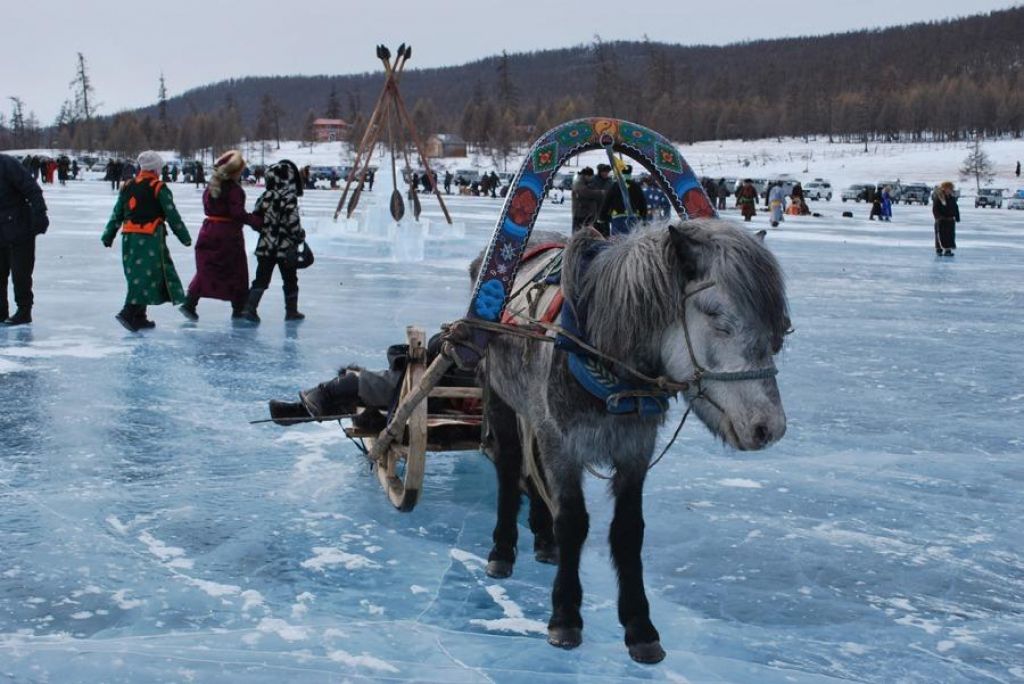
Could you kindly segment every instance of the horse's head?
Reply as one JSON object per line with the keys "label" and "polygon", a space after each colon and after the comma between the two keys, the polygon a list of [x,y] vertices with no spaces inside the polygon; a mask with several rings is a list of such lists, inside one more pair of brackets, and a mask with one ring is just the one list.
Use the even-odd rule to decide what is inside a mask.
{"label": "horse's head", "polygon": [[683,291],[678,318],[667,327],[661,346],[662,363],[668,375],[679,382],[699,378],[699,383],[692,383],[686,397],[698,417],[729,445],[741,450],[754,450],[766,447],[782,437],[786,429],[786,418],[774,372],[774,358],[780,351],[790,324],[782,271],[774,257],[763,244],[763,232],[756,237],[723,221],[709,219],[688,221],[681,227],[670,227],[665,245],[666,257],[678,263]]}

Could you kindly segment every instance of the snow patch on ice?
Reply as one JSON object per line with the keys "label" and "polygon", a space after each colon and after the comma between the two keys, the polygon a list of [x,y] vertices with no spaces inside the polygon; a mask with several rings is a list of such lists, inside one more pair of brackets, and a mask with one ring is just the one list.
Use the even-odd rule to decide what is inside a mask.
{"label": "snow patch on ice", "polygon": [[476,572],[485,567],[488,563],[481,557],[466,551],[452,547],[449,552],[451,557],[461,563],[468,570],[472,572]]}
{"label": "snow patch on ice", "polygon": [[302,567],[317,570],[324,572],[327,567],[342,565],[348,570],[371,569],[380,568],[379,564],[362,555],[354,554],[332,547],[314,547],[313,551],[317,555],[300,563]]}
{"label": "snow patch on ice", "polygon": [[128,527],[123,523],[114,515],[110,515],[104,520],[119,534],[124,535],[128,533]]}
{"label": "snow patch on ice", "polygon": [[212,597],[219,597],[239,594],[242,589],[238,586],[219,583],[211,581],[183,576],[188,583],[200,589]]}
{"label": "snow patch on ice", "polygon": [[547,624],[541,621],[522,618],[501,618],[492,620],[480,619],[473,619],[469,622],[474,625],[480,626],[489,631],[511,632],[524,635],[532,633],[543,634],[547,634]]}
{"label": "snow patch on ice", "polygon": [[0,355],[18,358],[40,358],[69,357],[83,359],[99,359],[122,353],[127,347],[119,345],[102,344],[97,341],[86,338],[54,338],[56,339],[34,341],[31,346],[18,346],[10,347],[0,350]]}
{"label": "snow patch on ice", "polygon": [[936,646],[936,650],[940,653],[945,653],[955,648],[957,644],[955,641],[949,640],[943,640],[938,642]]}
{"label": "snow patch on ice", "polygon": [[359,656],[355,656],[341,649],[327,652],[327,657],[331,660],[352,667],[361,667],[382,672],[394,673],[398,673],[399,669],[385,661],[365,653]]}
{"label": "snow patch on ice", "polygon": [[420,586],[415,584],[410,586],[410,590],[414,595],[421,594],[430,593],[430,590],[425,587]]}
{"label": "snow patch on ice", "polygon": [[150,552],[164,562],[168,567],[184,569],[190,569],[194,566],[194,561],[184,558],[185,552],[182,548],[169,546],[160,540],[152,536],[148,531],[144,531],[138,537],[147,547]]}
{"label": "snow patch on ice", "polygon": [[758,489],[764,487],[761,483],[754,480],[743,478],[727,478],[716,481],[720,486],[737,488]]}
{"label": "snow patch on ice", "polygon": [[18,363],[0,358],[0,374],[14,373],[26,369],[23,365]]}
{"label": "snow patch on ice", "polygon": [[547,634],[547,624],[537,620],[526,619],[520,606],[510,599],[502,586],[491,585],[484,588],[503,611],[504,618],[488,620],[482,619],[472,619],[469,623],[483,627],[489,631],[503,631],[523,634],[534,633]]}
{"label": "snow patch on ice", "polygon": [[241,591],[241,596],[244,601],[242,608],[242,612],[247,612],[253,609],[264,605],[264,598],[260,592],[252,590]]}
{"label": "snow patch on ice", "polygon": [[128,589],[122,589],[112,593],[112,598],[120,609],[125,610],[133,609],[143,605],[144,601],[137,599],[128,599],[127,597]]}
{"label": "snow patch on ice", "polygon": [[308,630],[304,627],[292,625],[281,619],[275,618],[262,618],[256,628],[259,632],[266,634],[274,634],[286,641],[292,642],[305,640],[309,638]]}

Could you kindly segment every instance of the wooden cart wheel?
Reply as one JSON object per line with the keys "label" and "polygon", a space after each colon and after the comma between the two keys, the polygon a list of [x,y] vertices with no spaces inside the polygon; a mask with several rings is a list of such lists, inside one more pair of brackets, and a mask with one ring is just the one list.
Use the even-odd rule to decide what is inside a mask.
{"label": "wooden cart wheel", "polygon": [[[377,466],[378,478],[392,504],[399,510],[405,512],[411,511],[417,503],[424,479],[427,441],[427,401],[423,400],[415,408],[407,424],[406,436],[402,443],[392,443],[382,461]],[[426,340],[424,331],[410,326],[407,330],[409,345],[409,358],[401,393],[402,400],[420,383],[426,369]],[[405,460],[404,474],[399,477],[399,464]]]}

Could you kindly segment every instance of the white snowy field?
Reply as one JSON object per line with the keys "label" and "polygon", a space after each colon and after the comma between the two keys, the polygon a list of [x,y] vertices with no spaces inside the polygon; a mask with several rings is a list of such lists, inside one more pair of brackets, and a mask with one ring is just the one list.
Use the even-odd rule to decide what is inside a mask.
{"label": "white snowy field", "polygon": [[[693,421],[647,482],[645,572],[655,622],[669,657],[649,668],[629,662],[615,613],[615,578],[605,541],[610,512],[602,482],[587,483],[592,532],[583,560],[585,643],[570,653],[545,644],[552,567],[533,562],[525,521],[515,576],[499,583],[482,573],[494,518],[495,483],[491,463],[478,454],[431,454],[421,504],[409,515],[391,509],[362,458],[334,424],[281,428],[247,423],[266,416],[266,399],[291,397],[350,362],[380,368],[386,345],[402,340],[407,323],[435,327],[464,313],[469,291],[466,263],[487,241],[501,206],[496,199],[451,198],[452,211],[467,227],[465,236],[428,239],[425,263],[396,261],[388,238],[342,233],[330,220],[337,193],[308,192],[302,207],[318,263],[300,275],[303,324],[286,324],[276,279],[264,300],[260,327],[232,326],[227,303],[204,301],[195,325],[167,306],[150,309],[158,328],[143,335],[128,335],[113,319],[124,294],[119,253],[98,242],[114,196],[100,181],[45,188],[53,226],[38,242],[35,324],[0,330],[0,675],[17,682],[240,681],[251,682],[391,681],[994,682],[1024,681],[1024,440],[1024,377],[1020,341],[1024,333],[1024,213],[964,207],[955,259],[934,257],[928,208],[898,206],[893,224],[868,223],[863,204],[854,219],[841,219],[839,202],[815,204],[824,216],[791,218],[767,238],[787,272],[795,329],[780,360],[779,381],[790,422],[786,438],[765,453],[731,453]],[[178,205],[194,235],[201,222],[200,194],[189,186],[174,186]],[[568,205],[543,207],[542,227],[567,229]],[[186,284],[194,270],[191,251],[175,243],[170,248]],[[441,216],[432,202],[423,201],[429,219]],[[749,228],[768,227],[763,213]]]}
{"label": "white snowy field", "polygon": [[[923,182],[932,185],[951,180],[962,186],[963,196],[974,198],[974,180],[959,178],[959,170],[973,143],[964,142],[885,143],[869,142],[866,152],[863,143],[829,143],[826,136],[807,139],[784,139],[705,141],[690,145],[676,144],[699,176],[739,178],[769,178],[783,173],[803,181],[821,177],[832,182],[836,202],[841,190],[853,183],[877,183],[881,181]],[[279,150],[272,142],[263,147],[257,142],[242,145],[243,152],[252,163],[271,163],[283,158],[290,158],[299,165],[349,165],[352,160],[352,151],[346,142],[307,144],[283,140]],[[1002,139],[983,141],[982,148],[992,160],[995,175],[989,186],[1013,192],[1024,187],[1024,179],[1015,176],[1016,162],[1024,162],[1024,140]],[[473,151],[468,157],[430,160],[436,171],[468,168],[515,172],[526,151],[526,147],[504,160]],[[594,165],[606,160],[603,152],[592,152],[572,160],[570,170],[586,164]],[[9,152],[19,156],[29,152],[55,155],[57,150],[21,150]],[[390,160],[378,154],[375,164],[389,169]],[[175,158],[175,152],[164,152],[167,159]]]}

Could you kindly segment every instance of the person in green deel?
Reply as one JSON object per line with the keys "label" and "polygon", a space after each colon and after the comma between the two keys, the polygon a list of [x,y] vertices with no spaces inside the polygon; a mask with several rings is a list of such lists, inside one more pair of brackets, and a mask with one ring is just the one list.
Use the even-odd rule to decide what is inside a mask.
{"label": "person in green deel", "polygon": [[124,306],[115,317],[130,332],[156,327],[146,316],[147,306],[170,302],[176,305],[185,302],[185,293],[172,261],[166,242],[167,225],[184,246],[192,246],[191,238],[175,206],[171,191],[158,177],[164,162],[160,155],[153,151],[145,151],[138,158],[140,173],[123,185],[101,240],[105,247],[111,247],[119,228],[122,233],[122,261],[128,288]]}

